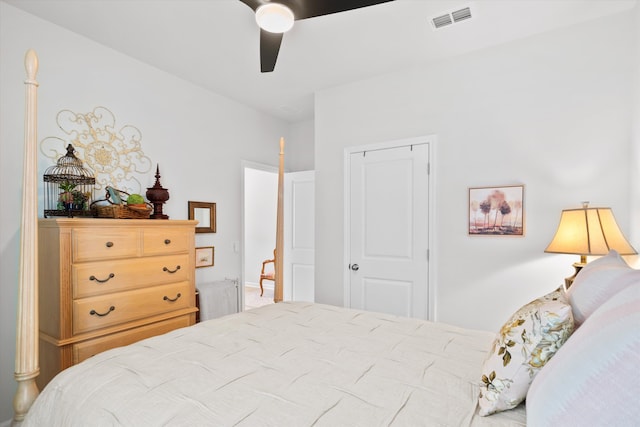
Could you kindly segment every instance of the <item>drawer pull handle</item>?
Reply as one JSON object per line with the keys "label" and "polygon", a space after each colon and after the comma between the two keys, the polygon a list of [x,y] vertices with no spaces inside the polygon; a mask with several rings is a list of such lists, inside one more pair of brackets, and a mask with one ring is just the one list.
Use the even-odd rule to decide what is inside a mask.
{"label": "drawer pull handle", "polygon": [[92,281],[95,281],[99,283],[105,283],[109,281],[110,279],[115,277],[115,275],[114,273],[110,273],[108,277],[105,279],[99,279],[97,278],[93,275],[91,275],[89,279]]}
{"label": "drawer pull handle", "polygon": [[165,267],[163,267],[163,271],[165,271],[171,274],[176,273],[181,268],[180,265],[176,265],[178,266],[174,269],[176,270],[170,270],[169,268]]}
{"label": "drawer pull handle", "polygon": [[102,317],[106,316],[111,312],[115,310],[115,306],[111,306],[107,312],[103,313],[98,313],[97,311],[92,309],[90,312],[90,315],[96,315],[100,317]]}
{"label": "drawer pull handle", "polygon": [[164,296],[163,299],[165,301],[174,302],[178,300],[181,296],[181,293],[178,293],[176,297],[174,299],[167,297],[169,296]]}
{"label": "drawer pull handle", "polygon": [[110,241],[109,241],[106,243],[106,247],[110,248],[114,246],[114,243]]}
{"label": "drawer pull handle", "polygon": [[165,239],[164,242],[167,246],[168,245],[171,243],[171,240],[169,239]]}

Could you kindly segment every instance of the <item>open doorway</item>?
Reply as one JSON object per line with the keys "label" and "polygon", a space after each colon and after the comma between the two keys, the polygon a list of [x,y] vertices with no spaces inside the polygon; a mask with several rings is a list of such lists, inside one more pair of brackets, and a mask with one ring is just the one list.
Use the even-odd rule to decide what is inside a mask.
{"label": "open doorway", "polygon": [[[260,281],[260,275],[263,261],[272,259],[276,241],[277,208],[278,180],[277,169],[269,166],[250,164],[243,167],[244,195],[244,227],[243,234],[244,238],[243,247],[244,270],[243,297],[243,309],[249,309],[272,303],[274,295],[274,282],[269,280],[263,280],[263,291],[261,296]],[[267,271],[274,268],[272,263],[266,266]]]}

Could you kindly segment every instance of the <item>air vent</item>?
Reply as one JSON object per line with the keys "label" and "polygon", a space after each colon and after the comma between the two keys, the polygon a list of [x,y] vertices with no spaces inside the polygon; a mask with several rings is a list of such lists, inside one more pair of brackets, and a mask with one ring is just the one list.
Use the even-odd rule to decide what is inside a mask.
{"label": "air vent", "polygon": [[456,23],[464,20],[469,19],[472,17],[470,8],[466,6],[466,8],[452,12],[451,16],[452,15],[454,23]]}
{"label": "air vent", "polygon": [[471,7],[466,7],[461,9],[450,12],[436,17],[431,19],[431,22],[434,29],[439,29],[450,25],[456,23],[464,21],[472,18],[472,14]]}
{"label": "air vent", "polygon": [[436,29],[439,28],[452,24],[453,22],[450,14],[446,14],[432,19],[433,24]]}

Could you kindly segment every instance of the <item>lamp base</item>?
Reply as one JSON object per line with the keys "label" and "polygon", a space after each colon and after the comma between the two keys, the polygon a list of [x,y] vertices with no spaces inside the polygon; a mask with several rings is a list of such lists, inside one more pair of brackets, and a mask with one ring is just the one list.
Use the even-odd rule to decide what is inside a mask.
{"label": "lamp base", "polygon": [[580,271],[586,264],[587,263],[577,262],[573,264],[574,270],[575,268],[575,273],[570,277],[565,278],[565,290],[569,288],[571,286],[577,275]]}

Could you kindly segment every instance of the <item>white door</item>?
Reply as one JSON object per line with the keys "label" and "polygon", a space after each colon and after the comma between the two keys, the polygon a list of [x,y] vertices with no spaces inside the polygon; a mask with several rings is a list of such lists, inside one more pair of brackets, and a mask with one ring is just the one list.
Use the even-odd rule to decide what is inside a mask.
{"label": "white door", "polygon": [[283,277],[283,300],[288,301],[314,301],[314,232],[315,224],[314,215],[315,183],[313,171],[286,173],[284,177],[284,254]]}
{"label": "white door", "polygon": [[429,303],[428,277],[429,147],[427,143],[350,153],[349,168],[349,244],[350,250],[348,295],[350,307],[399,315],[427,319]]}

